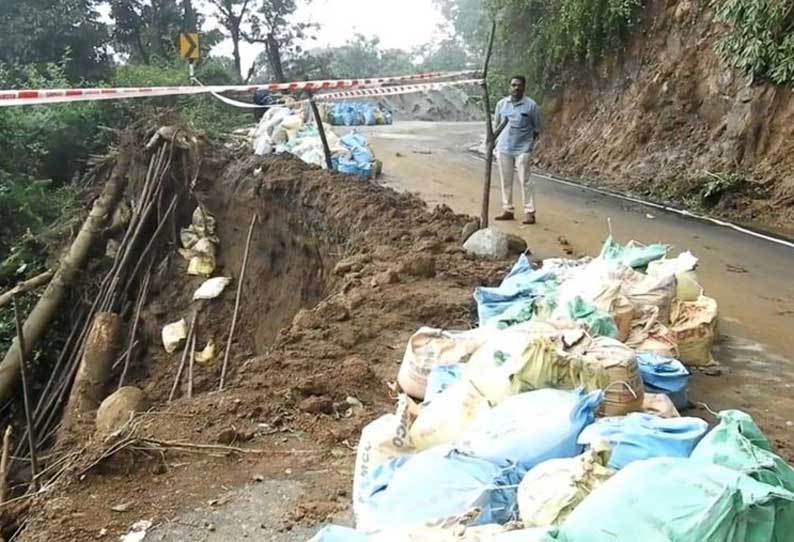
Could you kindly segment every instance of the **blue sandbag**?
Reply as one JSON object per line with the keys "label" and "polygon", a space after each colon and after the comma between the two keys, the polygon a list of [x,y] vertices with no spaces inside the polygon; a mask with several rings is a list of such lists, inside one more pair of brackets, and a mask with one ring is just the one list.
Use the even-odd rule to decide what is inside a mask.
{"label": "blue sandbag", "polygon": [[381,109],[377,104],[366,102],[341,102],[332,104],[328,113],[328,120],[330,124],[335,125],[351,126],[360,125],[373,125],[377,124],[377,113],[380,112],[386,125],[393,123],[393,116],[390,111]]}
{"label": "blue sandbag", "polygon": [[467,518],[466,525],[479,525],[491,523],[504,523],[517,518],[516,490],[523,473],[516,465],[509,463],[498,464],[484,459],[468,455],[447,447],[437,447],[413,455],[396,471],[386,487],[376,491],[369,496],[368,511],[365,522],[359,521],[358,529],[366,530],[400,528],[405,529],[430,523],[438,524],[446,520]]}
{"label": "blue sandbag", "polygon": [[372,163],[374,157],[368,145],[366,138],[361,134],[355,131],[352,131],[339,139],[339,143],[351,152],[352,158],[342,157],[336,157],[332,159],[334,169],[342,173],[357,175],[366,178],[370,178],[372,174]]}
{"label": "blue sandbag", "polygon": [[427,385],[424,400],[425,404],[431,402],[433,398],[437,396],[451,385],[461,379],[465,366],[459,362],[454,364],[434,366],[427,378]]}
{"label": "blue sandbag", "polygon": [[603,399],[603,393],[599,390],[588,393],[581,389],[570,391],[542,389],[510,396],[491,410],[477,418],[464,434],[456,446],[466,452],[499,463],[507,461],[519,464],[525,471],[548,459],[573,457],[581,453],[582,449],[577,440],[583,429],[593,421]]}
{"label": "blue sandbag", "polygon": [[590,446],[602,439],[612,444],[612,451],[609,466],[615,469],[620,469],[635,461],[659,457],[689,457],[695,447],[707,431],[708,425],[704,420],[692,417],[666,418],[644,413],[633,413],[626,416],[602,418],[583,430],[577,443]]}
{"label": "blue sandbag", "polygon": [[320,530],[309,542],[368,542],[369,538],[369,534],[346,527],[333,525],[327,525]]}
{"label": "blue sandbag", "polygon": [[687,390],[690,373],[682,363],[676,359],[663,357],[653,353],[647,352],[637,354],[637,360],[646,391],[653,393],[667,395],[678,409],[685,408],[688,403]]}
{"label": "blue sandbag", "polygon": [[548,289],[548,285],[544,283],[555,280],[556,274],[553,270],[533,270],[526,255],[522,254],[509,273],[498,287],[480,287],[475,290],[474,297],[477,303],[479,323],[481,327],[488,325],[497,319],[501,315],[512,308],[512,312],[520,312],[526,307],[527,303],[543,296]]}

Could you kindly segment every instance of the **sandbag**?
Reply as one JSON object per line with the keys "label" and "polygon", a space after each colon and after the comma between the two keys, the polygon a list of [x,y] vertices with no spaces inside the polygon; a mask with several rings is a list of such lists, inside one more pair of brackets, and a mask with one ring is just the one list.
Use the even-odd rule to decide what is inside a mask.
{"label": "sandbag", "polygon": [[612,317],[616,325],[617,331],[617,339],[624,343],[628,339],[631,329],[634,316],[634,306],[625,296],[621,295],[616,297],[608,311]]}
{"label": "sandbag", "polygon": [[447,365],[440,365],[433,368],[428,376],[425,397],[425,403],[429,403],[437,396],[453,384],[462,379],[465,367],[464,364],[458,363]]}
{"label": "sandbag", "polygon": [[610,313],[599,309],[586,301],[581,296],[577,296],[567,304],[568,313],[571,319],[582,322],[590,334],[594,336],[604,336],[614,338],[618,337],[618,329],[614,319]]}
{"label": "sandbag", "polygon": [[397,413],[384,415],[367,425],[362,431],[357,450],[352,493],[354,516],[358,518],[365,514],[366,500],[364,496],[371,492],[368,486],[371,482],[373,471],[397,457],[406,455],[414,452],[408,432],[415,418],[410,399],[402,394],[398,400]]}
{"label": "sandbag", "polygon": [[546,527],[560,524],[585,497],[611,477],[616,472],[606,466],[609,459],[609,447],[602,443],[601,447],[597,447],[577,457],[547,460],[532,468],[524,477],[519,486],[517,496],[520,519],[525,527]]}
{"label": "sandbag", "polygon": [[475,289],[474,298],[477,304],[479,323],[481,327],[487,326],[510,307],[520,302],[522,307],[528,302],[539,296],[538,290],[542,288],[542,283],[554,280],[558,268],[544,268],[533,270],[526,255],[522,254],[502,282],[499,287],[482,287]]}
{"label": "sandbag", "polygon": [[572,457],[582,452],[576,440],[582,429],[592,422],[603,397],[602,392],[598,391],[588,393],[581,389],[571,392],[559,390],[545,389],[512,396],[490,411],[481,415],[455,444],[456,448],[472,455],[500,463],[506,461],[516,463],[526,470],[548,459]]}
{"label": "sandbag", "polygon": [[[784,542],[794,531],[794,524],[780,522],[779,511],[791,509],[794,504],[794,493],[758,482],[738,471],[685,458],[658,458],[636,462],[614,475],[580,504],[551,538],[558,542],[602,542],[631,541],[654,542]],[[774,534],[787,533],[781,538]]]}
{"label": "sandbag", "polygon": [[598,387],[604,390],[604,400],[599,414],[607,416],[622,415],[640,410],[643,402],[644,388],[637,364],[636,356],[632,350],[618,341],[607,337],[598,337],[592,341],[583,356],[584,363],[583,370],[583,384],[592,389],[593,385],[588,383],[595,381]]}
{"label": "sandbag", "polygon": [[727,410],[719,413],[720,424],[710,431],[698,444],[691,455],[692,459],[713,463],[744,473],[758,481],[794,492],[794,469],[781,458],[771,451],[769,443],[750,415],[738,410]]}
{"label": "sandbag", "polygon": [[646,307],[656,307],[658,311],[657,320],[663,324],[667,324],[670,320],[671,304],[675,294],[675,277],[671,275],[664,275],[658,276],[638,274],[624,281],[621,292],[632,304],[636,313]]}
{"label": "sandbag", "polygon": [[416,449],[422,450],[453,441],[463,433],[473,420],[490,409],[490,405],[487,399],[468,378],[464,378],[452,385],[440,394],[428,405],[423,407],[410,429],[409,437]]}
{"label": "sandbag", "polygon": [[703,294],[703,290],[699,283],[695,269],[699,260],[688,251],[672,259],[663,259],[652,262],[648,265],[647,271],[649,275],[659,276],[666,275],[671,275],[675,277],[676,283],[676,288],[675,299],[678,301],[695,301]]}
{"label": "sandbag", "polygon": [[687,391],[690,374],[684,365],[676,359],[664,357],[648,352],[644,352],[637,355],[637,361],[646,391],[657,394],[666,394],[677,408],[685,408],[688,403]]}
{"label": "sandbag", "polygon": [[481,525],[493,523],[504,523],[517,517],[516,489],[521,477],[519,467],[506,463],[495,463],[482,458],[474,457],[449,448],[422,451],[411,457],[395,471],[387,485],[370,496],[370,512],[367,523],[356,525],[361,530],[391,529],[410,529],[424,525],[445,526],[458,524],[469,525]]}
{"label": "sandbag", "polygon": [[632,240],[627,245],[623,246],[616,242],[612,236],[610,235],[605,242],[600,253],[599,258],[606,261],[617,262],[635,269],[644,269],[648,264],[665,256],[667,252],[667,246],[660,244],[655,244],[644,246],[637,242]]}
{"label": "sandbag", "polygon": [[677,418],[681,416],[671,399],[666,394],[648,393],[646,392],[643,399],[642,412],[643,412],[664,418]]}
{"label": "sandbag", "polygon": [[671,317],[671,324],[670,328],[677,342],[679,353],[678,358],[685,364],[692,366],[709,366],[717,363],[712,356],[711,351],[717,335],[717,326],[718,308],[716,300],[705,296],[700,296],[696,302],[679,302],[674,305]]}
{"label": "sandbag", "polygon": [[404,392],[417,399],[424,399],[428,376],[433,367],[440,365],[448,365],[467,361],[473,352],[486,341],[487,334],[481,330],[461,331],[446,331],[439,329],[423,327],[412,336],[409,340],[398,375],[398,382]]}
{"label": "sandbag", "polygon": [[478,526],[467,526],[457,525],[444,528],[438,527],[421,527],[410,529],[390,529],[371,532],[366,532],[336,525],[329,525],[320,530],[309,542],[544,542],[549,529],[543,528],[515,529],[510,525],[489,524]]}
{"label": "sandbag", "polygon": [[639,353],[646,352],[669,358],[677,358],[679,352],[676,340],[671,330],[658,321],[658,307],[646,307],[636,313],[629,335],[625,342],[627,346]]}
{"label": "sandbag", "polygon": [[605,440],[613,446],[609,466],[615,469],[621,469],[632,462],[657,457],[688,457],[696,445],[706,432],[708,427],[707,423],[702,419],[689,417],[667,419],[644,413],[633,413],[626,416],[602,418],[583,430],[578,440],[580,445],[591,446],[600,441]]}

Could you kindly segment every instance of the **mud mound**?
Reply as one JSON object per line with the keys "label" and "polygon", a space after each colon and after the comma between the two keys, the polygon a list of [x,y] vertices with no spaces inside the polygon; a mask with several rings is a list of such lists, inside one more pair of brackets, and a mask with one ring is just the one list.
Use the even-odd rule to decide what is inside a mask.
{"label": "mud mound", "polygon": [[481,105],[463,90],[456,87],[450,87],[443,90],[433,90],[422,93],[414,93],[383,97],[376,101],[381,105],[393,111],[396,120],[442,121],[477,121],[483,118]]}
{"label": "mud mound", "polygon": [[468,219],[442,206],[431,210],[417,198],[350,177],[322,171],[289,156],[226,158],[205,160],[194,195],[217,220],[220,248],[215,276],[238,277],[249,223],[254,212],[261,218],[253,237],[226,390],[217,393],[219,367],[234,306],[234,281],[218,299],[202,303],[197,320],[197,349],[212,340],[220,348],[215,360],[197,366],[192,400],[179,391],[174,403],[166,403],[182,353],[166,354],[161,347],[160,331],[162,324],[190,317],[192,293],[203,280],[186,276],[186,261],[171,248],[152,280],[152,294],[143,311],[142,350],[127,382],[142,388],[153,412],[137,416],[122,444],[95,441],[86,433],[80,464],[55,492],[44,498],[27,525],[26,540],[63,540],[92,539],[102,532],[116,539],[132,522],[132,517],[111,508],[133,509],[135,518],[169,519],[176,511],[218,496],[218,488],[243,484],[254,472],[307,479],[310,472],[325,471],[321,482],[308,484],[308,499],[335,501],[349,487],[353,448],[363,425],[391,408],[395,396],[389,387],[409,336],[421,325],[462,328],[473,323],[472,287],[495,279],[505,265],[467,260],[459,248],[460,231]]}

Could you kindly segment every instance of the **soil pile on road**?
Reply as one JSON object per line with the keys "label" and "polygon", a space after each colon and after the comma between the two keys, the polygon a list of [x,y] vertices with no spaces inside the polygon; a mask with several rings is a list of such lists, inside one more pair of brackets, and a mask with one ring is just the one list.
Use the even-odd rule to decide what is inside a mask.
{"label": "soil pile on road", "polygon": [[421,93],[413,93],[384,97],[378,100],[379,104],[394,112],[395,120],[442,121],[476,121],[483,118],[482,108],[479,101],[475,100],[461,88],[449,87],[442,90],[432,90]]}
{"label": "soil pile on road", "polygon": [[[150,411],[137,416],[114,437],[99,439],[88,425],[73,439],[76,447],[59,452],[77,454],[79,459],[34,508],[27,525],[26,540],[85,540],[104,535],[117,539],[134,521],[148,517],[163,520],[182,508],[217,497],[220,488],[243,484],[256,472],[272,476],[328,469],[322,483],[309,486],[306,503],[308,509],[342,509],[350,479],[351,451],[363,426],[390,407],[395,395],[391,382],[409,336],[422,325],[450,328],[471,327],[473,319],[472,287],[494,280],[505,264],[467,260],[460,248],[460,234],[469,217],[456,215],[444,205],[431,210],[417,198],[351,177],[322,171],[290,156],[261,158],[214,148],[206,151],[193,197],[216,219],[219,251],[214,276],[232,277],[232,283],[216,300],[192,302],[193,294],[205,279],[186,275],[187,261],[171,246],[152,275],[150,294],[142,310],[138,336],[141,347],[125,383],[142,389]],[[195,365],[192,398],[186,397],[184,377],[173,403],[167,401],[183,350],[169,354],[162,348],[162,326],[191,316],[196,309],[196,352],[213,342],[216,355]],[[219,374],[235,303],[235,290],[252,215],[259,218],[253,234],[225,390],[218,392]],[[181,212],[178,227],[189,225],[191,209]],[[295,521],[306,521],[307,513],[297,513]]]}

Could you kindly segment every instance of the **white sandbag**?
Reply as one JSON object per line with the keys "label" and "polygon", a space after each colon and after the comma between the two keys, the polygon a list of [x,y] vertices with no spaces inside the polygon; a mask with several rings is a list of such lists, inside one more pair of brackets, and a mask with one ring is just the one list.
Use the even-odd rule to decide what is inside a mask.
{"label": "white sandbag", "polygon": [[366,512],[369,479],[374,470],[397,457],[415,452],[410,439],[409,430],[415,419],[415,413],[416,407],[408,397],[404,394],[399,397],[396,413],[384,415],[367,425],[362,431],[357,450],[352,494],[354,515],[359,522]]}
{"label": "white sandbag", "polygon": [[659,276],[636,274],[631,278],[624,281],[621,292],[635,306],[635,311],[639,311],[648,306],[659,308],[658,319],[661,324],[668,324],[670,315],[670,308],[675,292],[675,275],[663,275]]}
{"label": "white sandbag", "polygon": [[225,277],[217,277],[206,280],[194,293],[193,300],[208,300],[217,298],[231,281],[231,278]]}
{"label": "white sandbag", "polygon": [[609,444],[602,442],[583,454],[573,458],[552,459],[539,464],[527,473],[519,485],[517,498],[521,520],[525,527],[548,527],[561,524],[580,502],[613,475],[615,471],[607,467],[609,459]]}
{"label": "white sandbag", "polygon": [[485,396],[475,387],[469,379],[464,377],[434,398],[433,402],[423,408],[410,429],[409,437],[416,449],[422,450],[453,441],[463,434],[469,425],[480,415],[490,410],[489,403]]}
{"label": "white sandbag", "polygon": [[718,306],[716,300],[706,296],[702,296],[693,302],[678,302],[673,306],[671,330],[678,344],[679,355],[676,357],[686,365],[695,366],[706,366],[716,364],[711,352],[717,333]]}
{"label": "white sandbag", "polygon": [[398,376],[398,383],[404,392],[418,399],[424,399],[428,376],[433,367],[440,365],[449,365],[457,363],[466,362],[475,350],[485,342],[488,335],[484,330],[458,331],[446,331],[439,329],[423,327],[410,338],[403,359]]}
{"label": "white sandbag", "polygon": [[169,353],[175,352],[187,337],[188,331],[187,322],[183,319],[178,320],[180,321],[165,325],[162,330],[162,339],[165,350]]}
{"label": "white sandbag", "polygon": [[658,276],[671,275],[675,276],[676,282],[676,291],[675,298],[679,301],[695,301],[702,295],[703,290],[699,283],[695,270],[698,260],[691,252],[687,251],[672,259],[662,259],[649,263],[647,270],[649,275]]}

